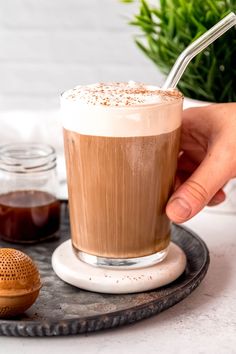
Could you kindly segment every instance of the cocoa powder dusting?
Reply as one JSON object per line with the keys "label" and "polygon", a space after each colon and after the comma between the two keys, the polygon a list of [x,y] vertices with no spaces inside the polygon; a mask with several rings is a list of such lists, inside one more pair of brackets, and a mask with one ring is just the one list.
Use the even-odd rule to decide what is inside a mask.
{"label": "cocoa powder dusting", "polygon": [[129,82],[112,82],[110,83],[99,83],[90,85],[82,86],[78,86],[71,90],[65,92],[63,96],[67,99],[73,101],[77,101],[83,104],[97,106],[109,106],[114,107],[121,106],[130,106],[154,103],[160,103],[177,99],[183,96],[179,91],[175,90],[169,90],[165,91],[158,88],[158,87],[146,85],[141,83]]}

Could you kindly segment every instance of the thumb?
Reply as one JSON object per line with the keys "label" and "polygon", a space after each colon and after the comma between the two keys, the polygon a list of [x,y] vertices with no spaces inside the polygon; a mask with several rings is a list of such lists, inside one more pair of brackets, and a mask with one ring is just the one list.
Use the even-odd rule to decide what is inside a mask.
{"label": "thumb", "polygon": [[218,154],[218,149],[208,154],[189,179],[188,179],[176,190],[169,200],[166,208],[166,212],[169,219],[177,223],[181,223],[186,221],[191,218],[204,208],[225,183],[227,181],[231,178],[230,161],[222,155],[222,146]]}

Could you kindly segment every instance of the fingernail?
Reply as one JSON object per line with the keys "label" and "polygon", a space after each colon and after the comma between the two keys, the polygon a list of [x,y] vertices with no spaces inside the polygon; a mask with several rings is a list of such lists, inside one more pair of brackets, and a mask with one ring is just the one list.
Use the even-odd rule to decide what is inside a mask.
{"label": "fingernail", "polygon": [[183,199],[178,197],[179,198],[174,198],[168,205],[169,212],[171,209],[171,213],[175,216],[180,219],[186,219],[191,215],[192,209],[188,202]]}
{"label": "fingernail", "polygon": [[223,195],[219,195],[221,196],[213,197],[209,203],[207,204],[210,206],[218,205],[219,204],[223,202],[224,202],[225,198],[225,196]]}

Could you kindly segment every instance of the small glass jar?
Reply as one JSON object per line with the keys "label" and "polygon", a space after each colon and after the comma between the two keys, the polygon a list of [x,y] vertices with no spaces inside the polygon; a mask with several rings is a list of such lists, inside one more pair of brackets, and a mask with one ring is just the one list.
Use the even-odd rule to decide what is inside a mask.
{"label": "small glass jar", "polygon": [[54,148],[48,145],[40,144],[21,144],[0,145],[0,237],[8,242],[27,243],[34,243],[52,237],[58,231],[60,223],[60,203],[57,198],[58,184],[56,173],[56,154]]}

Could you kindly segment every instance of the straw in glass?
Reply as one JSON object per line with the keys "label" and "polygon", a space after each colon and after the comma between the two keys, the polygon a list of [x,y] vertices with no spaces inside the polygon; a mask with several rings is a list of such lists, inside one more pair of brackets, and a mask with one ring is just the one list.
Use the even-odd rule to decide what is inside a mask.
{"label": "straw in glass", "polygon": [[180,54],[170,72],[162,88],[163,89],[168,89],[176,87],[184,72],[187,66],[192,59],[194,57],[227,31],[236,24],[236,15],[232,12],[225,17],[191,44]]}

